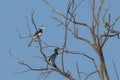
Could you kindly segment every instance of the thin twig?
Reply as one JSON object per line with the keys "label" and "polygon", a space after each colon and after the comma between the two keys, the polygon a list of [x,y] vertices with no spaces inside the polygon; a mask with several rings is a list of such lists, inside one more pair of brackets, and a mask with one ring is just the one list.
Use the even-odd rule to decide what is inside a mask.
{"label": "thin twig", "polygon": [[94,71],[89,74],[88,75],[85,79],[86,80],[88,80],[89,77],[94,74],[98,72],[96,71]]}
{"label": "thin twig", "polygon": [[97,21],[99,21],[99,19],[101,12],[104,2],[104,0],[100,0],[100,3],[97,14]]}
{"label": "thin twig", "polygon": [[116,23],[120,18],[120,16],[118,16],[111,25],[112,26],[111,29],[113,30],[114,27]]}
{"label": "thin twig", "polygon": [[44,52],[43,53],[42,43],[41,45],[41,41],[38,37],[39,48],[40,46],[40,51],[45,61],[47,62],[47,58]]}
{"label": "thin twig", "polygon": [[85,53],[73,51],[69,50],[65,50],[66,53],[77,54],[84,55],[82,56],[86,57],[92,61],[96,70],[98,73],[99,75],[99,70],[95,61],[93,58],[85,54]]}
{"label": "thin twig", "polygon": [[25,73],[32,70],[28,69],[26,70],[14,73],[15,74],[20,74]]}
{"label": "thin twig", "polygon": [[34,20],[34,9],[31,15],[31,21],[34,26],[37,32],[37,27]]}
{"label": "thin twig", "polygon": [[115,72],[117,80],[119,80],[119,77],[117,71],[116,66],[113,60],[112,60]]}
{"label": "thin twig", "polygon": [[79,80],[82,80],[79,72],[80,72],[79,69],[78,63],[76,63],[77,72]]}
{"label": "thin twig", "polygon": [[21,36],[21,35],[18,29],[16,29],[17,32],[20,39],[30,38],[32,36]]}
{"label": "thin twig", "polygon": [[30,36],[32,36],[30,29],[28,22],[28,17],[26,15],[25,19],[26,17],[26,23],[28,30]]}

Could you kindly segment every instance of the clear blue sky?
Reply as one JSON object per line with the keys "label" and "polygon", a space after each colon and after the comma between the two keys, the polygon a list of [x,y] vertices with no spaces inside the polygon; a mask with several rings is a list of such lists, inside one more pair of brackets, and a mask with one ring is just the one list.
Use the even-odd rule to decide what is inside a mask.
{"label": "clear blue sky", "polygon": [[[34,42],[31,47],[27,46],[30,39],[19,39],[16,30],[17,28],[21,33],[23,35],[28,35],[28,33],[25,18],[27,15],[29,18],[29,23],[32,31],[34,34],[35,30],[30,22],[30,16],[33,8],[35,12],[35,21],[38,27],[43,24],[45,27],[44,34],[42,35],[42,39],[46,42],[51,45],[61,46],[63,43],[64,36],[63,31],[63,27],[59,26],[60,27],[55,27],[58,23],[49,17],[54,14],[42,0],[0,0],[0,49],[0,80],[36,80],[39,74],[39,72],[35,72],[33,71],[15,75],[14,73],[23,71],[27,69],[27,68],[18,64],[15,59],[14,59],[9,55],[8,50],[9,52],[9,47],[12,47],[13,54],[17,56],[34,67],[45,66],[45,65],[40,59],[33,57],[33,55],[40,56],[39,53],[39,49],[34,47],[37,45]],[[111,80],[115,80],[115,73],[113,69],[112,59],[113,60],[114,60],[117,67],[118,73],[120,77],[120,48],[120,41],[116,38],[111,38],[104,48],[104,54]],[[93,66],[88,66],[92,64],[90,63],[89,63],[88,59],[83,58],[83,56],[76,56],[68,54],[64,55],[69,58],[65,61],[66,65],[67,63],[66,70],[70,70],[74,73],[71,73],[77,78],[76,69],[72,68],[75,67],[75,63],[77,60],[78,61],[80,68],[81,72],[83,69],[84,71],[90,73],[89,69],[93,70]],[[68,44],[68,49],[76,50],[78,51],[79,50],[86,53],[91,56],[95,58],[98,58],[96,54],[93,51],[86,43],[80,42],[72,37],[73,36],[69,36]],[[89,6],[88,5],[87,0],[84,0],[86,1],[82,3],[80,7],[79,17],[81,17],[81,20],[85,21],[90,24],[89,20],[91,19],[88,19],[90,15],[87,11]],[[118,16],[120,15],[119,6],[120,8],[120,1],[118,0],[111,0],[111,5],[112,3],[111,9],[110,11],[112,16],[112,20],[113,20]],[[64,13],[66,12],[64,12],[66,5],[66,0],[52,0],[52,2],[49,0],[51,3],[53,5],[59,10]],[[52,73],[48,78],[48,80],[58,80],[57,77],[61,80],[67,80],[67,79],[58,74]],[[53,53],[53,49],[48,49],[50,50],[45,52],[48,56]],[[118,25],[118,29],[120,30],[120,22],[116,24]],[[58,56],[58,60],[57,58],[58,64],[59,62],[60,56]],[[97,78],[93,77],[89,80],[95,79],[97,80]],[[76,60],[75,61],[74,63],[72,59]],[[103,7],[107,7],[109,5],[107,5]]]}

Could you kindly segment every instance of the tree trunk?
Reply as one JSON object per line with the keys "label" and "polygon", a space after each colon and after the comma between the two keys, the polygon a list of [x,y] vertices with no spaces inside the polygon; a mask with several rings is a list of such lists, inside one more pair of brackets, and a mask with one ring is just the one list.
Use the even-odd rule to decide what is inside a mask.
{"label": "tree trunk", "polygon": [[101,51],[99,55],[100,61],[100,74],[101,80],[104,80],[104,74],[106,79],[106,80],[110,80],[109,77],[106,66],[104,58],[102,51]]}

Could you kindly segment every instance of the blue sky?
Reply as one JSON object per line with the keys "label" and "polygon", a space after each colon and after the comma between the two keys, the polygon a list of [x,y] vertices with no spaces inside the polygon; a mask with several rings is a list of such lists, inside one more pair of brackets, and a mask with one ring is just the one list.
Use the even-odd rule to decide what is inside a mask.
{"label": "blue sky", "polygon": [[[33,43],[31,47],[27,47],[29,40],[30,42],[30,38],[26,39],[19,39],[16,29],[18,29],[21,33],[21,34],[25,36],[29,35],[27,29],[25,17],[28,16],[29,23],[31,30],[32,33],[36,32],[35,31],[32,24],[30,22],[30,16],[33,8],[35,12],[35,21],[38,28],[41,24],[45,25],[44,35],[43,33],[42,38],[48,44],[61,47],[63,43],[64,38],[63,27],[61,26],[56,26],[58,23],[52,19],[51,20],[51,15],[55,15],[42,0],[0,0],[0,28],[1,26],[0,33],[0,79],[3,80],[36,80],[39,74],[39,72],[35,72],[33,71],[15,75],[14,73],[23,71],[27,69],[27,68],[18,64],[15,59],[14,59],[9,55],[8,50],[9,52],[9,47],[12,47],[12,53],[31,65],[35,67],[35,66],[39,67],[40,65],[44,66],[47,64],[42,63],[41,59],[40,59],[33,57],[33,55],[40,56],[39,53],[39,49],[35,47],[37,43]],[[117,38],[113,38],[108,41],[104,47],[104,54],[111,80],[115,80],[115,74],[113,68],[112,60],[114,60],[115,64],[116,64],[119,76],[120,76],[120,62],[119,60],[120,56],[119,51],[120,53],[119,47],[120,49],[120,42]],[[88,66],[91,65],[91,64],[87,58],[85,61],[85,57],[67,54],[65,54],[65,58],[66,56],[67,58],[65,62],[67,65],[64,67],[68,70],[70,70],[74,73],[72,73],[76,78],[76,69],[74,69],[76,60],[78,63],[79,61],[80,70],[86,70],[84,71],[89,73],[90,71],[89,69],[93,70],[93,66]],[[79,50],[95,58],[99,58],[98,57],[89,46],[85,43],[75,39],[70,35],[69,34],[68,41],[68,49],[76,50],[78,51]],[[90,18],[90,16],[88,13],[91,11],[88,11],[88,6],[87,0],[84,0],[86,1],[82,3],[80,7],[80,11],[78,12],[80,19],[77,20],[80,20],[85,21],[88,23],[90,23],[88,18]],[[111,0],[111,5],[112,5],[110,10],[112,17],[111,21],[112,20],[114,20],[118,15],[119,17],[120,13],[119,9],[120,5],[119,6],[120,1],[118,0],[114,0],[116,1]],[[58,0],[52,0],[52,2],[49,0],[51,3],[53,5],[59,10],[64,13],[67,1],[63,2],[66,0],[62,0],[56,1]],[[67,79],[58,74],[54,73],[52,73],[48,78],[48,80],[57,80],[57,78],[64,80],[68,80]],[[52,48],[45,52],[48,56],[53,53],[53,48]],[[117,23],[117,29],[119,29],[120,31],[120,23]],[[91,77],[91,79],[89,80],[96,79],[98,78],[96,77]],[[109,6],[106,2],[104,7],[108,7]],[[59,64],[60,55],[59,55],[57,60]],[[75,61],[71,60],[74,59]],[[57,65],[61,66],[60,64]]]}

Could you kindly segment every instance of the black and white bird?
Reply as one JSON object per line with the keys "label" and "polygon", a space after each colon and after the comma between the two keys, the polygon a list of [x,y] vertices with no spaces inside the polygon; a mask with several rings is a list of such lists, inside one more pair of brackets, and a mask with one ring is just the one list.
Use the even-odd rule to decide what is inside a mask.
{"label": "black and white bird", "polygon": [[58,52],[59,48],[57,46],[54,50],[54,52],[50,57],[48,60],[48,64],[49,63],[48,65],[47,63],[47,68],[50,63],[51,64],[55,67],[57,67],[55,63],[55,60],[58,54]]}
{"label": "black and white bird", "polygon": [[31,38],[32,38],[28,45],[29,47],[33,41],[33,40],[37,39],[41,36],[43,32],[44,26],[42,25],[39,29]]}

